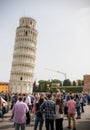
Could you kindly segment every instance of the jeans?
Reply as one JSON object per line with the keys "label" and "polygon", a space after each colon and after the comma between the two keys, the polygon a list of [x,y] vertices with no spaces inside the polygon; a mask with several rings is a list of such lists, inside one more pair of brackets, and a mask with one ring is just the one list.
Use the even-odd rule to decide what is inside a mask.
{"label": "jeans", "polygon": [[43,123],[44,121],[43,116],[39,117],[37,115],[35,119],[34,130],[38,130],[37,129],[39,123],[39,130],[42,130]]}
{"label": "jeans", "polygon": [[81,116],[80,107],[76,107],[77,115],[77,117],[80,117]]}
{"label": "jeans", "polygon": [[0,111],[0,118],[3,118],[3,114],[1,110]]}
{"label": "jeans", "polygon": [[54,119],[45,119],[46,130],[54,130]]}
{"label": "jeans", "polygon": [[81,112],[84,112],[84,103],[81,103]]}
{"label": "jeans", "polygon": [[26,124],[26,122],[20,124],[16,123],[15,124],[15,130],[20,130],[20,126],[21,128],[21,130],[25,130]]}

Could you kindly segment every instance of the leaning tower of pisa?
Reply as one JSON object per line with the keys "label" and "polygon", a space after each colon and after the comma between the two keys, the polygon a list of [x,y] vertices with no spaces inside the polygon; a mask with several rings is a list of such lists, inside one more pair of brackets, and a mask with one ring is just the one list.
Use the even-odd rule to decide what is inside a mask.
{"label": "leaning tower of pisa", "polygon": [[14,48],[12,64],[10,76],[9,87],[9,91],[12,92],[24,93],[27,92],[32,92],[33,83],[34,71],[35,66],[36,52],[37,36],[37,32],[35,28],[36,24],[36,21],[34,19],[26,17],[22,17],[21,19],[20,17],[19,23],[19,27],[17,27],[16,31],[16,35]]}

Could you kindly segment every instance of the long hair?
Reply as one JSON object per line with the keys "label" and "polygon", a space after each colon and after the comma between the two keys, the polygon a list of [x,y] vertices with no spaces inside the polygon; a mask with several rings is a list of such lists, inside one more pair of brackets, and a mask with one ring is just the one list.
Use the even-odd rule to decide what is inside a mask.
{"label": "long hair", "polygon": [[44,98],[40,97],[39,101],[38,102],[39,106],[44,102]]}
{"label": "long hair", "polygon": [[59,113],[62,114],[63,114],[63,109],[62,104],[60,99],[56,99],[56,105],[60,106],[59,107]]}

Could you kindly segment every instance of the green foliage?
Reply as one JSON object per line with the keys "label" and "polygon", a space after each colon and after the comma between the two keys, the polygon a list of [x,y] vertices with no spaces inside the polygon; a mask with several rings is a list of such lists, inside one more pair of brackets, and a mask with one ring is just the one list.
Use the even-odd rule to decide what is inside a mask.
{"label": "green foliage", "polygon": [[76,86],[76,82],[74,80],[72,84],[74,86]]}
{"label": "green foliage", "polygon": [[57,79],[53,79],[52,81],[51,79],[51,84],[54,83],[56,83],[60,85],[58,86],[62,86],[62,82],[61,81]]}
{"label": "green foliage", "polygon": [[40,80],[38,81],[40,85],[41,84],[45,82],[45,80]]}
{"label": "green foliage", "polygon": [[[48,92],[53,91],[51,92],[56,92],[56,89],[57,87],[60,88],[61,91],[65,90],[67,92],[82,92],[83,91],[83,87],[82,86],[84,85],[80,84],[81,83],[82,83],[80,80],[80,83],[77,85],[81,85],[77,87],[76,88],[76,83],[74,80],[71,87],[71,81],[68,79],[64,80],[63,85],[62,87],[61,82],[62,81],[55,79],[53,80],[49,81],[51,80],[44,81],[46,80],[42,80],[38,81],[39,85],[36,85],[36,82],[33,83],[33,92]],[[56,85],[53,84],[52,86],[52,83],[56,83]],[[60,85],[57,85],[58,84]]]}
{"label": "green foliage", "polygon": [[71,81],[69,79],[65,79],[63,83],[63,86],[71,86]]}
{"label": "green foliage", "polygon": [[[66,93],[70,92],[77,93],[81,93],[83,90],[83,86],[77,86],[79,87],[71,86],[63,86],[59,88],[61,89],[60,90],[62,93],[64,89]],[[51,88],[53,92],[56,92],[56,88],[58,87],[53,87]]]}
{"label": "green foliage", "polygon": [[82,80],[82,86],[84,86],[84,80]]}
{"label": "green foliage", "polygon": [[82,86],[83,82],[82,80],[78,80],[78,86]]}

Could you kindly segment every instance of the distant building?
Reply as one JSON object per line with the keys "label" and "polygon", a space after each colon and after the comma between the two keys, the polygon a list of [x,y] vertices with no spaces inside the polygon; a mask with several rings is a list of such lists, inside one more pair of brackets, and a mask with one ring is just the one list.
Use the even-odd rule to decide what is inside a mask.
{"label": "distant building", "polygon": [[87,74],[87,75],[82,76],[84,77],[84,91],[90,93],[90,75]]}
{"label": "distant building", "polygon": [[28,93],[32,92],[34,72],[35,65],[36,53],[37,36],[37,32],[35,28],[36,24],[36,21],[34,19],[26,17],[22,17],[19,22],[19,27],[17,27],[16,31],[16,35],[14,48],[13,57],[12,66],[10,76],[9,87],[9,91],[12,92],[16,92],[23,93],[28,92]]}
{"label": "distant building", "polygon": [[0,82],[0,92],[8,92],[8,82]]}

